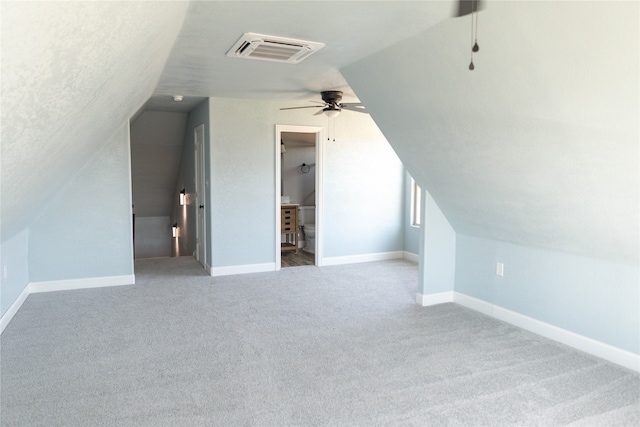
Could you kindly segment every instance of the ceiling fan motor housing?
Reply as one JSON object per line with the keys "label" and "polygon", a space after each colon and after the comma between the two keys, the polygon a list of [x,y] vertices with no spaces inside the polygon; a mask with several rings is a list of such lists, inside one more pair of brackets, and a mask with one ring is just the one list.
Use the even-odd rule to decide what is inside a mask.
{"label": "ceiling fan motor housing", "polygon": [[322,91],[321,94],[322,99],[325,103],[329,104],[334,105],[338,104],[342,99],[343,92],[341,91]]}

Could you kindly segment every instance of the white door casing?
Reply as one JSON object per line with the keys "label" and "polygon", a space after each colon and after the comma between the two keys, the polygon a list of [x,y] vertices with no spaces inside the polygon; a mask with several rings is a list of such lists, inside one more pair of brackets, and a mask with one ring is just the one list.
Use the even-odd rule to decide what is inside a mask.
{"label": "white door casing", "polygon": [[275,270],[281,270],[281,248],[280,244],[281,240],[280,228],[281,214],[281,150],[280,143],[283,132],[314,133],[316,136],[316,171],[315,181],[316,185],[315,198],[315,226],[316,230],[315,253],[315,264],[322,267],[323,261],[323,175],[324,131],[323,127],[307,126],[285,125],[276,125],[275,140],[275,231]]}
{"label": "white door casing", "polygon": [[195,183],[196,203],[195,207],[196,211],[196,259],[204,268],[206,261],[205,257],[206,253],[206,223],[205,219],[206,203],[205,178],[204,163],[205,158],[204,153],[204,144],[205,134],[204,123],[194,129],[195,169],[195,175],[194,179]]}

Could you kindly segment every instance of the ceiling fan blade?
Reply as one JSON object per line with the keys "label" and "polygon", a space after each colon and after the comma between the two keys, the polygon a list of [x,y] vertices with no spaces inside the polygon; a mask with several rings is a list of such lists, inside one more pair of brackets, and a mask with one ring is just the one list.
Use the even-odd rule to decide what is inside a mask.
{"label": "ceiling fan blade", "polygon": [[324,111],[324,109],[322,109],[320,110],[314,114],[313,113],[314,117],[316,115],[321,115]]}
{"label": "ceiling fan blade", "polygon": [[346,110],[359,112],[362,113],[368,114],[368,113],[365,108],[361,103],[345,103],[340,105],[341,108]]}
{"label": "ceiling fan blade", "polygon": [[458,0],[458,6],[454,17],[459,17],[464,16],[470,14],[475,11],[477,12],[483,8],[483,1],[479,0]]}
{"label": "ceiling fan blade", "polygon": [[280,108],[280,110],[289,110],[296,109],[313,108],[321,108],[321,106],[318,106],[314,105],[312,106],[308,106],[294,107]]}

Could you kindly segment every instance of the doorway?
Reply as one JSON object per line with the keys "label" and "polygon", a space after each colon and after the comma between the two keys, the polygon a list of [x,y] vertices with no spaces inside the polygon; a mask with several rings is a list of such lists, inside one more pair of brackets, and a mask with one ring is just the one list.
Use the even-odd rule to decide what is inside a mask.
{"label": "doorway", "polygon": [[[322,127],[276,125],[275,158],[276,197],[275,204],[276,222],[275,226],[276,238],[275,257],[277,271],[286,266],[299,265],[322,265],[322,216],[323,209],[322,172],[323,148]],[[288,234],[283,234],[283,221],[289,220],[289,213],[292,208],[296,211],[295,219],[297,223],[292,231],[287,225]],[[283,205],[287,212],[287,216],[283,217],[282,213]],[[305,223],[309,233],[305,234]],[[283,244],[283,240],[289,243]]]}

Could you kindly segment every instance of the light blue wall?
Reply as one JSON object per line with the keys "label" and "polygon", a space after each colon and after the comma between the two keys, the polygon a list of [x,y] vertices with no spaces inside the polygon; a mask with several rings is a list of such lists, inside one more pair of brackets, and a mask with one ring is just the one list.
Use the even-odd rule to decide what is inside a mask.
{"label": "light blue wall", "polygon": [[[536,249],[513,244],[458,234],[456,245],[456,291],[622,349],[636,353],[640,352],[640,329],[639,325],[640,297],[639,274],[637,266],[612,262],[565,253]],[[504,277],[495,274],[496,261],[504,263]]]}
{"label": "light blue wall", "polygon": [[29,278],[31,282],[127,275],[133,275],[132,209],[131,205],[129,128],[128,123],[116,130],[95,155],[84,165],[67,185],[58,193],[31,224],[29,236]]}
{"label": "light blue wall", "polygon": [[275,262],[274,250],[275,246],[275,171],[274,147],[275,133],[275,116],[278,108],[264,101],[257,101],[213,98],[211,102],[211,147],[209,154],[211,165],[211,208],[210,212],[212,248],[211,267],[257,264]]}
{"label": "light blue wall", "polygon": [[[0,303],[1,315],[4,315],[8,309],[18,297],[28,284],[29,280],[28,255],[29,233],[29,229],[27,228],[21,231],[2,243],[0,249]],[[5,279],[3,273],[6,267],[7,276]]]}
{"label": "light blue wall", "polygon": [[[325,143],[324,173],[324,199],[325,203],[324,242],[324,257],[338,257],[364,254],[402,251],[404,244],[404,228],[403,224],[404,202],[404,167],[378,127],[370,116],[362,114],[343,112],[335,121],[336,142]],[[326,127],[327,120],[324,116],[322,121]]]}
{"label": "light blue wall", "polygon": [[[262,101],[212,98],[211,103],[211,175],[212,267],[271,263],[275,262],[275,128],[277,124],[327,127],[328,119],[324,116],[315,116],[308,110],[279,111],[280,108],[301,103],[297,101]],[[335,142],[325,142],[324,154],[324,257],[346,256],[403,250],[403,169],[401,163],[372,119],[364,114],[345,112],[335,119]]]}
{"label": "light blue wall", "polygon": [[456,262],[456,234],[447,220],[429,193],[422,188],[421,207],[421,222],[420,233],[419,272],[418,293],[425,295],[443,292],[454,291]]}
{"label": "light blue wall", "polygon": [[[180,229],[180,235],[178,239],[172,239],[172,256],[192,256],[196,247],[196,215],[197,209],[195,197],[195,157],[194,146],[195,142],[194,129],[203,124],[205,125],[205,155],[209,150],[210,125],[209,120],[209,99],[202,102],[188,114],[185,132],[180,169],[177,179],[171,220],[171,224],[177,222]],[[179,206],[179,191],[185,188],[187,196],[185,205]],[[207,246],[207,264],[210,264],[210,246]],[[209,166],[209,159],[205,156],[205,175]],[[211,200],[206,200],[208,206]],[[210,229],[209,222],[206,229]]]}

